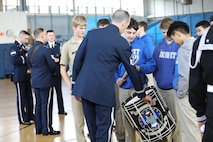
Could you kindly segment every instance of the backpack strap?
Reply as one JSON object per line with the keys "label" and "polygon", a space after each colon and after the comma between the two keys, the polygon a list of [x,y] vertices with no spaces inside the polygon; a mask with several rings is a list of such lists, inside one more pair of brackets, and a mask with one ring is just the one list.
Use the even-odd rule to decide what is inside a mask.
{"label": "backpack strap", "polygon": [[44,45],[42,44],[38,44],[40,45],[37,45],[34,49],[30,58],[30,62],[32,65],[32,61],[33,59],[35,54],[40,47]]}

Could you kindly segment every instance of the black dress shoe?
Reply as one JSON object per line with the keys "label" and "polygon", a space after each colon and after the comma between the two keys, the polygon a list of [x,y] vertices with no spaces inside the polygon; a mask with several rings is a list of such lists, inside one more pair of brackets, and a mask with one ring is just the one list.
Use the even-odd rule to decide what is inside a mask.
{"label": "black dress shoe", "polygon": [[67,112],[60,112],[57,114],[62,115],[67,115]]}
{"label": "black dress shoe", "polygon": [[46,133],[42,133],[44,137],[45,136],[48,136],[49,134],[47,131]]}
{"label": "black dress shoe", "polygon": [[31,125],[31,123],[29,122],[20,122],[20,124],[27,125]]}
{"label": "black dress shoe", "polygon": [[42,134],[42,131],[36,131],[36,135]]}
{"label": "black dress shoe", "polygon": [[49,135],[56,135],[60,134],[60,131],[56,131],[54,130],[50,132],[49,131]]}

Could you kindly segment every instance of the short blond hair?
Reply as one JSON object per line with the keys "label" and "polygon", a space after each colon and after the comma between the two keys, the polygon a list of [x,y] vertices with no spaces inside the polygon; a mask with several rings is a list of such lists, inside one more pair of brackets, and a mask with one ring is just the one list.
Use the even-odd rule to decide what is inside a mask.
{"label": "short blond hair", "polygon": [[76,26],[74,27],[81,26],[87,26],[87,22],[85,17],[81,15],[76,15],[72,20],[72,26]]}
{"label": "short blond hair", "polygon": [[163,20],[162,18],[159,28],[162,29],[169,29],[170,26],[173,22],[174,21],[170,18],[164,18]]}

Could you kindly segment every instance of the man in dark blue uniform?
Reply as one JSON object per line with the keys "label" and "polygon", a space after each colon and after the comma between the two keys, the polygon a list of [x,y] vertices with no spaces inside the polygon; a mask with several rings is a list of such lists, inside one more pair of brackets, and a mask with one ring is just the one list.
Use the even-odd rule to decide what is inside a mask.
{"label": "man in dark blue uniform", "polygon": [[51,135],[55,135],[60,134],[60,131],[57,131],[53,130],[52,125],[52,115],[53,97],[51,94],[51,88],[53,87],[54,83],[53,76],[56,72],[57,66],[54,61],[51,57],[51,53],[47,46],[43,44],[46,40],[46,31],[42,28],[39,28],[35,29],[34,34],[36,41],[35,43],[29,51],[28,53],[29,65],[31,67],[32,75],[32,86],[34,89],[36,99],[35,114],[35,126],[36,134],[43,134],[44,136]]}
{"label": "man in dark blue uniform", "polygon": [[130,65],[131,48],[126,40],[120,34],[128,27],[130,20],[129,12],[121,10],[117,10],[113,15],[111,24],[105,28],[91,30],[84,39],[79,48],[76,55],[74,62],[72,78],[73,90],[72,95],[74,95],[77,100],[82,101],[83,107],[84,112],[90,136],[91,142],[109,142],[111,138],[112,127],[114,120],[115,106],[114,77],[114,73],[116,70],[119,63],[123,62],[128,73],[134,85],[136,92],[142,97],[145,102],[152,104],[152,100],[150,96],[146,96],[142,93],[143,91],[142,81],[140,73],[137,71],[134,65]]}
{"label": "man in dark blue uniform", "polygon": [[19,32],[19,34],[17,39],[15,41],[10,50],[10,53],[11,61],[14,67],[13,74],[13,78],[12,76],[13,81],[15,84],[17,92],[17,101],[18,119],[20,124],[31,125],[30,120],[34,120],[33,109],[33,100],[31,87],[31,83],[30,79],[31,77],[30,73],[28,69],[27,60],[27,55],[28,47],[24,45],[28,40],[30,35],[27,31],[23,30]]}
{"label": "man in dark blue uniform", "polygon": [[[67,115],[67,112],[64,111],[64,103],[62,94],[61,81],[60,66],[59,61],[60,63],[60,55],[61,57],[60,51],[61,43],[55,41],[55,34],[53,30],[47,30],[47,40],[48,40],[45,44],[51,51],[52,58],[53,58],[57,66],[57,71],[55,75],[54,76],[54,86],[56,91],[57,99],[58,109],[58,113],[63,115]],[[52,87],[52,92],[50,93],[54,94],[54,90]]]}

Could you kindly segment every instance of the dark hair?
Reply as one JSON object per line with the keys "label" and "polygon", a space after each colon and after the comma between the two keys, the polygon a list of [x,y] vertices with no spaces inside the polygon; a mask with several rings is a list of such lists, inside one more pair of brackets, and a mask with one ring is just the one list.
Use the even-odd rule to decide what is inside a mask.
{"label": "dark hair", "polygon": [[127,28],[127,29],[131,29],[132,28],[137,31],[139,27],[138,26],[138,22],[133,18],[131,18],[130,21],[130,23],[128,27]]}
{"label": "dark hair", "polygon": [[97,27],[107,25],[111,24],[110,23],[110,21],[108,19],[104,18],[103,19],[99,19],[97,23]]}
{"label": "dark hair", "polygon": [[213,21],[213,15],[211,15],[210,18],[210,22]]}
{"label": "dark hair", "polygon": [[146,31],[148,26],[147,22],[143,21],[139,21],[141,22],[138,22],[139,27],[144,27],[144,31]]}
{"label": "dark hair", "polygon": [[174,21],[170,26],[168,30],[167,35],[169,37],[171,37],[171,35],[174,35],[174,31],[178,31],[184,34],[189,34],[189,27],[185,22],[179,21]]}
{"label": "dark hair", "polygon": [[54,32],[54,30],[50,29],[51,30],[47,30],[47,33],[52,32]]}
{"label": "dark hair", "polygon": [[30,33],[25,30],[21,30],[19,33],[20,36],[22,34],[30,36]]}
{"label": "dark hair", "polygon": [[199,22],[195,25],[196,28],[200,26],[204,28],[206,28],[210,26],[210,23],[208,21],[204,20],[203,20]]}

